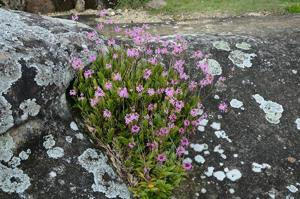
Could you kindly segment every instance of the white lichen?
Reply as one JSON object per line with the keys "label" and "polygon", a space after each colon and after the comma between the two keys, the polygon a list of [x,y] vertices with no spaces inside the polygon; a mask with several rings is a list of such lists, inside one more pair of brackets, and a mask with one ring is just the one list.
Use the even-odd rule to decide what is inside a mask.
{"label": "white lichen", "polygon": [[299,131],[300,129],[300,118],[297,118],[295,121],[296,127]]}
{"label": "white lichen", "polygon": [[222,171],[216,171],[218,172],[214,172],[213,175],[217,180],[222,181],[224,180],[226,176],[224,172]]}
{"label": "white lichen", "polygon": [[242,43],[237,43],[235,46],[240,49],[245,50],[250,50],[251,49],[251,45],[245,42],[240,42]]}
{"label": "white lichen", "polygon": [[224,130],[219,130],[221,131],[216,131],[214,132],[217,138],[220,138],[225,139],[229,142],[233,142],[232,141],[228,136]]}
{"label": "white lichen", "polygon": [[28,159],[30,154],[31,154],[31,150],[29,149],[27,149],[25,153],[25,151],[21,151],[19,154],[19,158],[22,160],[27,160]]}
{"label": "white lichen", "polygon": [[36,103],[36,99],[35,98],[33,99],[29,99],[25,100],[20,104],[19,108],[23,111],[23,115],[21,117],[22,120],[27,120],[29,115],[33,117],[37,115],[38,115],[38,114],[40,110],[41,106]]}
{"label": "white lichen", "polygon": [[263,169],[270,169],[271,167],[269,164],[265,163],[259,164],[254,162],[253,164],[252,162],[252,171],[256,173],[258,173],[262,172]]}
{"label": "white lichen", "polygon": [[200,126],[207,126],[208,122],[208,120],[206,119],[202,119],[199,123]]}
{"label": "white lichen", "polygon": [[0,189],[5,192],[10,193],[17,193],[21,194],[22,193],[27,189],[28,189],[31,184],[30,181],[30,179],[27,174],[26,174],[21,170],[16,168],[12,169],[0,164]]}
{"label": "white lichen", "polygon": [[75,137],[80,140],[83,140],[84,138],[83,134],[82,133],[79,133],[75,134]]}
{"label": "white lichen", "polygon": [[217,122],[213,122],[210,126],[212,128],[216,130],[220,130],[221,128],[221,123]]}
{"label": "white lichen", "polygon": [[70,128],[75,131],[78,131],[79,129],[77,125],[73,120],[70,124]]}
{"label": "white lichen", "polygon": [[251,61],[253,57],[256,57],[256,54],[252,53],[252,54],[245,53],[239,50],[235,50],[231,52],[228,58],[233,62],[233,64],[240,68],[248,68],[252,67],[252,65]]}
{"label": "white lichen", "polygon": [[209,167],[206,169],[208,170],[203,173],[208,177],[211,177],[213,174],[215,168],[213,167]]}
{"label": "white lichen", "polygon": [[12,168],[14,168],[20,165],[21,163],[21,159],[18,157],[13,157],[8,163],[8,165]]}
{"label": "white lichen", "polygon": [[222,73],[222,68],[218,62],[216,60],[212,59],[209,59],[207,60],[208,64],[208,73],[214,76],[221,75]]}
{"label": "white lichen", "polygon": [[50,135],[45,136],[44,139],[43,145],[45,149],[50,149],[55,146],[55,142],[56,143],[54,139],[53,135],[50,134]]}
{"label": "white lichen", "polygon": [[295,186],[294,185],[290,185],[285,187],[292,193],[294,193],[298,192],[299,189]]}
{"label": "white lichen", "polygon": [[0,138],[0,161],[8,162],[13,156],[13,151],[15,147],[15,144],[12,137],[8,134],[4,135],[1,135]]}
{"label": "white lichen", "polygon": [[65,138],[66,142],[70,143],[71,145],[73,138],[70,136],[66,136]]}
{"label": "white lichen", "polygon": [[229,170],[226,174],[226,177],[230,180],[234,182],[235,181],[239,180],[242,176],[241,172],[237,169],[231,169],[233,170]]}
{"label": "white lichen", "polygon": [[[107,159],[102,153],[98,153],[96,150],[88,148],[84,153],[78,157],[78,160],[81,166],[94,175],[94,183],[92,186],[93,191],[96,192],[100,192],[104,193],[107,198],[115,198],[117,197],[129,199],[130,198],[130,194],[125,184],[119,182],[120,180],[114,172],[112,168],[107,164]],[[108,181],[103,179],[103,177],[106,174],[112,179]]]}
{"label": "white lichen", "polygon": [[208,149],[208,145],[204,143],[205,144],[190,144],[190,147],[196,152],[201,152]]}
{"label": "white lichen", "polygon": [[194,158],[196,162],[201,164],[205,163],[205,161],[204,157],[200,155],[196,155]]}
{"label": "white lichen", "polygon": [[260,106],[260,107],[265,113],[266,114],[265,117],[268,122],[274,124],[278,124],[280,123],[280,119],[284,110],[282,106],[282,105],[279,104],[275,102],[268,100],[269,101],[264,100],[264,98],[258,94],[254,94],[256,95],[252,95],[252,96]]}
{"label": "white lichen", "polygon": [[205,131],[205,127],[203,126],[199,126],[197,127],[198,131],[203,132]]}
{"label": "white lichen", "polygon": [[234,108],[237,108],[238,109],[243,107],[243,102],[240,101],[236,99],[232,99],[230,102],[230,106]]}
{"label": "white lichen", "polygon": [[[14,123],[14,119],[12,115],[12,109],[11,111],[12,106],[11,105],[1,94],[0,96],[0,134],[1,134],[5,132],[12,127],[13,127]],[[1,81],[3,81],[2,79]]]}
{"label": "white lichen", "polygon": [[219,153],[222,158],[225,159],[228,157],[224,154],[224,149],[222,149],[220,144],[214,147],[214,152]]}
{"label": "white lichen", "polygon": [[64,149],[60,147],[55,147],[53,148],[52,148],[48,150],[47,151],[48,156],[51,158],[56,159],[60,158],[64,156]]}
{"label": "white lichen", "polygon": [[225,41],[221,40],[223,41],[217,41],[213,42],[213,46],[217,49],[226,51],[230,51],[231,50],[230,47],[229,43]]}

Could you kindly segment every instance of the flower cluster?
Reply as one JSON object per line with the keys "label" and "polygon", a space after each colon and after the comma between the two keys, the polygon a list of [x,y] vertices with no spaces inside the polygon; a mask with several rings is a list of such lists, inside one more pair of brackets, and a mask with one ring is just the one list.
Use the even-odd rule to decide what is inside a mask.
{"label": "flower cluster", "polygon": [[[214,79],[209,73],[205,55],[200,51],[194,52],[192,56],[196,63],[196,68],[203,77],[200,81],[193,79],[185,62],[182,57],[188,45],[182,36],[176,36],[174,41],[167,41],[146,32],[147,26],[124,29],[123,34],[131,39],[135,45],[116,47],[117,41],[111,38],[106,42],[109,49],[107,53],[96,56],[87,49],[83,50],[87,58],[71,58],[71,66],[78,71],[78,75],[69,93],[75,101],[75,107],[80,110],[86,123],[95,130],[94,134],[103,146],[109,146],[116,151],[116,157],[120,159],[126,172],[132,174],[135,183],[129,182],[134,195],[138,197],[145,195],[164,198],[170,196],[172,189],[178,185],[186,170],[192,169],[192,164],[182,160],[189,144],[188,138],[190,133],[194,132],[198,124],[207,116],[200,102],[199,89],[212,84]],[[88,39],[97,43],[98,39],[95,31],[87,34]],[[164,59],[171,56],[167,67],[162,64]],[[220,104],[219,109],[225,112],[227,109],[226,104]],[[103,10],[98,14],[103,17],[107,17],[107,11]],[[115,32],[121,33],[122,29],[115,25]],[[103,23],[97,25],[98,30],[103,30]],[[84,68],[85,63],[90,63],[88,68]],[[110,20],[105,24],[111,24]]]}

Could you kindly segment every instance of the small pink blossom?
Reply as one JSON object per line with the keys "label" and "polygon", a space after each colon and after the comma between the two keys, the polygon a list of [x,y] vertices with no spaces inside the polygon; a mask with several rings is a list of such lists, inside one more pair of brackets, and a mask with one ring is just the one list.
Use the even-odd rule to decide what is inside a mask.
{"label": "small pink blossom", "polygon": [[104,26],[104,24],[102,23],[98,23],[97,26],[98,31],[99,30],[103,30]]}
{"label": "small pink blossom", "polygon": [[113,80],[116,81],[122,81],[122,77],[121,77],[120,73],[113,73]]}
{"label": "small pink blossom", "polygon": [[74,69],[79,70],[77,69],[81,69],[85,66],[84,65],[82,61],[80,58],[73,57],[72,59],[71,57],[71,64]]}
{"label": "small pink blossom", "polygon": [[173,87],[167,87],[165,90],[165,94],[169,97],[173,97],[173,96],[175,92]]}
{"label": "small pink blossom", "polygon": [[157,161],[159,161],[161,163],[165,162],[167,160],[166,155],[162,154],[159,154],[157,157]]}
{"label": "small pink blossom", "polygon": [[156,142],[151,142],[153,143],[149,142],[145,145],[148,147],[152,150],[156,149],[157,147],[158,149],[158,143]]}
{"label": "small pink blossom", "polygon": [[190,125],[190,121],[188,120],[184,120],[184,126],[187,127]]}
{"label": "small pink blossom", "polygon": [[87,38],[92,41],[96,39],[96,34],[98,34],[94,31],[92,32],[88,32],[87,34]]}
{"label": "small pink blossom", "polygon": [[97,56],[93,54],[91,55],[89,55],[88,60],[90,62],[94,62],[96,60]]}
{"label": "small pink blossom", "polygon": [[145,80],[149,79],[149,77],[150,77],[152,73],[151,69],[145,69],[144,71],[144,75],[143,76]]}
{"label": "small pink blossom", "polygon": [[147,92],[149,96],[153,96],[155,94],[155,90],[153,88],[149,88],[147,91]]}
{"label": "small pink blossom", "polygon": [[137,92],[140,93],[144,90],[143,86],[141,84],[137,86],[136,89]]}
{"label": "small pink blossom", "polygon": [[98,15],[101,17],[106,17],[104,16],[108,15],[108,13],[109,13],[107,9],[104,9],[100,10]]}
{"label": "small pink blossom", "polygon": [[180,128],[179,131],[179,132],[181,135],[185,133],[185,129],[184,128]]}
{"label": "small pink blossom", "polygon": [[158,62],[156,57],[152,57],[148,59],[148,62],[153,65],[156,65]]}
{"label": "small pink blossom", "polygon": [[176,150],[176,155],[180,157],[183,155],[184,155],[185,151],[186,151],[184,147],[183,146],[179,146]]}
{"label": "small pink blossom", "polygon": [[193,167],[191,163],[189,162],[184,162],[182,165],[185,171],[186,170],[187,171],[192,169]]}
{"label": "small pink blossom", "polygon": [[111,69],[112,68],[112,64],[109,63],[105,65],[106,69]]}
{"label": "small pink blossom", "polygon": [[170,131],[169,128],[163,127],[165,128],[162,128],[156,133],[160,136],[164,136],[168,135]]}
{"label": "small pink blossom", "polygon": [[137,145],[133,142],[132,142],[128,144],[128,147],[131,149],[135,147]]}
{"label": "small pink blossom", "polygon": [[76,90],[73,89],[69,91],[69,95],[72,96],[76,96],[77,94]]}
{"label": "small pink blossom", "polygon": [[194,58],[196,58],[200,59],[204,56],[202,52],[203,51],[197,50],[199,51],[195,51],[193,55]]}
{"label": "small pink blossom", "polygon": [[182,138],[180,142],[181,142],[181,146],[185,147],[189,145],[189,142],[187,138]]}
{"label": "small pink blossom", "polygon": [[104,91],[98,86],[95,92],[95,96],[98,97],[104,97],[105,95]]}
{"label": "small pink blossom", "polygon": [[78,21],[79,18],[77,14],[73,14],[75,15],[72,15],[72,20],[74,21]]}
{"label": "small pink blossom", "polygon": [[221,102],[218,106],[218,108],[220,111],[225,113],[228,112],[228,104],[224,102]]}
{"label": "small pink blossom", "polygon": [[130,57],[138,57],[139,55],[139,51],[137,49],[133,48],[129,49],[127,49],[127,56]]}
{"label": "small pink blossom", "polygon": [[108,46],[112,46],[116,44],[116,41],[113,39],[109,39],[107,42]]}
{"label": "small pink blossom", "polygon": [[99,98],[95,97],[95,98],[90,99],[90,104],[93,108],[99,101]]}
{"label": "small pink blossom", "polygon": [[111,90],[112,88],[112,83],[110,82],[106,82],[104,87],[105,87],[106,90]]}
{"label": "small pink blossom", "polygon": [[134,134],[138,133],[140,131],[140,127],[136,125],[133,125],[131,128],[131,132]]}
{"label": "small pink blossom", "polygon": [[129,96],[129,94],[126,87],[122,88],[120,88],[118,92],[119,96],[122,98],[128,98]]}
{"label": "small pink blossom", "polygon": [[177,118],[178,117],[174,114],[172,114],[169,116],[169,120],[172,122],[175,122]]}
{"label": "small pink blossom", "polygon": [[147,111],[153,111],[154,109],[154,104],[149,104],[147,109],[149,110]]}
{"label": "small pink blossom", "polygon": [[118,26],[117,25],[114,29],[115,32],[117,33],[121,32],[121,28]]}
{"label": "small pink blossom", "polygon": [[103,117],[106,118],[111,118],[111,112],[107,109],[106,108],[103,112]]}
{"label": "small pink blossom", "polygon": [[118,58],[118,54],[114,53],[116,54],[113,54],[113,59],[117,59]]}
{"label": "small pink blossom", "polygon": [[86,79],[92,77],[93,72],[94,74],[93,70],[88,69],[88,71],[87,69],[84,73],[84,76]]}
{"label": "small pink blossom", "polygon": [[129,113],[131,114],[126,114],[125,118],[125,122],[127,126],[128,125],[132,122],[134,121],[138,121],[139,117],[139,114],[137,113]]}

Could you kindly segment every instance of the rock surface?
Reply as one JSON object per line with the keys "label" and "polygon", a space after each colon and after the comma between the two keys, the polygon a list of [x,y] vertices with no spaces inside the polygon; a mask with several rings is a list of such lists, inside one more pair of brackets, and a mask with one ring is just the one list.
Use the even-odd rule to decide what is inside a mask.
{"label": "rock surface", "polygon": [[14,12],[0,9],[0,100],[0,198],[10,199],[23,198],[106,198],[129,198],[129,193],[126,186],[118,177],[108,162],[107,158],[98,150],[93,147],[93,143],[75,127],[66,101],[65,92],[74,75],[68,60],[82,50],[84,44],[95,49],[106,49],[102,44],[95,47],[93,43],[86,38],[86,33],[92,31],[88,26],[70,21],[39,16],[21,12]]}

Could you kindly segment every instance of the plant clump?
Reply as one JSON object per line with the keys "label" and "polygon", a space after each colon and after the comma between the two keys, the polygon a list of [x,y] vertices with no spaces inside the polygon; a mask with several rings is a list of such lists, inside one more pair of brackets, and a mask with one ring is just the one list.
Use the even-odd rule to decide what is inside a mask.
{"label": "plant clump", "polygon": [[[131,45],[127,44],[117,45],[117,41],[111,38],[107,40],[108,52],[97,54],[89,49],[84,49],[86,60],[75,57],[71,59],[72,67],[77,70],[77,76],[69,93],[74,101],[74,106],[80,113],[89,132],[99,145],[105,149],[119,175],[127,181],[134,196],[138,198],[169,198],[173,190],[180,182],[186,174],[186,171],[192,169],[192,163],[183,161],[184,155],[189,144],[188,138],[196,129],[201,120],[205,119],[207,115],[204,113],[199,90],[213,83],[214,77],[208,73],[208,64],[201,59],[207,60],[201,51],[196,51],[191,59],[195,61],[198,71],[203,77],[199,82],[191,80],[191,76],[185,66],[184,53],[187,48],[187,43],[182,37],[178,36],[171,41],[165,41],[146,32],[147,26],[124,30],[123,34],[133,41]],[[86,37],[97,42],[96,32],[91,32]],[[120,28],[116,26],[114,31],[121,32]],[[103,24],[98,24],[98,28],[103,29]],[[85,61],[91,63],[85,67]]]}

